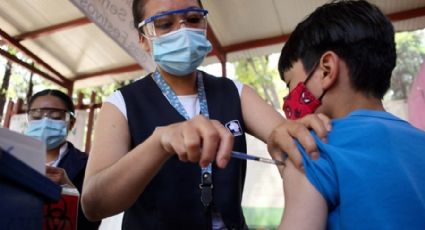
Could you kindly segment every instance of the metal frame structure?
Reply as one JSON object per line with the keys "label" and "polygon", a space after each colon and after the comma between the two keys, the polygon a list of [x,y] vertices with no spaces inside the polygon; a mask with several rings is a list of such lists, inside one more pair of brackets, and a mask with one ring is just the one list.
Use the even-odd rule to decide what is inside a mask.
{"label": "metal frame structure", "polygon": [[[69,21],[60,23],[36,30],[23,33],[13,37],[8,34],[0,28],[0,37],[5,41],[33,60],[36,65],[43,67],[45,71],[38,68],[25,62],[3,50],[0,49],[0,55],[38,75],[59,85],[67,89],[69,94],[72,94],[75,81],[111,74],[115,74],[138,71],[142,69],[138,64],[125,65],[101,71],[85,73],[80,74],[72,79],[68,79],[45,62],[34,53],[21,44],[22,41],[50,35],[56,32],[70,29],[91,23],[93,23],[87,18],[84,17]],[[227,57],[229,53],[250,49],[272,45],[281,43],[286,41],[290,34],[284,34],[277,36],[269,37],[247,41],[227,46],[223,46],[217,38],[211,26],[208,26],[207,35],[213,46],[213,50],[209,56],[216,56],[222,67],[222,75],[226,77],[226,67]],[[393,23],[394,22],[425,16],[425,6],[420,8],[397,12],[387,15]]]}

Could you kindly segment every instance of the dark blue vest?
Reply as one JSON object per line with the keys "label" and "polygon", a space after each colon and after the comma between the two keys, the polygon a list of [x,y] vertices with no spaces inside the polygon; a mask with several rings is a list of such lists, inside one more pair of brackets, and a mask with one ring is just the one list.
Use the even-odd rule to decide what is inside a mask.
{"label": "dark blue vest", "polygon": [[[200,188],[201,170],[198,164],[181,162],[177,156],[172,156],[163,166],[134,204],[125,212],[123,222],[123,229],[211,229],[211,210],[205,211],[200,199]],[[167,125],[185,120],[169,103],[153,80],[150,75],[120,89],[126,104],[128,123],[131,136],[131,148],[135,147],[151,135],[156,127]],[[213,163],[213,208],[220,213],[228,229],[245,229],[246,225],[242,211],[241,202],[246,170],[246,163],[240,160],[232,159],[225,169],[219,169]],[[203,73],[205,89],[207,99],[210,118],[220,121],[223,125],[231,121],[238,120],[243,131],[245,127],[243,121],[239,94],[233,82],[229,79],[213,77]],[[235,136],[234,150],[246,153],[246,146],[245,133],[239,136]]]}

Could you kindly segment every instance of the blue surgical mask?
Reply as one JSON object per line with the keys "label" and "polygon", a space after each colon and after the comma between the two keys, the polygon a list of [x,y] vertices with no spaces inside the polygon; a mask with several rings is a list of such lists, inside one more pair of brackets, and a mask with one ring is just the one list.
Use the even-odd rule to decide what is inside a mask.
{"label": "blue surgical mask", "polygon": [[33,137],[42,141],[46,144],[47,150],[50,150],[55,148],[62,144],[65,140],[67,135],[67,123],[63,120],[54,120],[46,117],[39,120],[31,120],[28,125],[27,129],[25,133],[27,135]]}
{"label": "blue surgical mask", "polygon": [[212,49],[211,43],[206,39],[205,30],[201,29],[185,28],[180,29],[169,33],[156,38],[152,40],[153,44],[153,56],[155,61],[162,69],[171,74],[178,76],[183,76],[192,73],[202,62],[206,56]]}

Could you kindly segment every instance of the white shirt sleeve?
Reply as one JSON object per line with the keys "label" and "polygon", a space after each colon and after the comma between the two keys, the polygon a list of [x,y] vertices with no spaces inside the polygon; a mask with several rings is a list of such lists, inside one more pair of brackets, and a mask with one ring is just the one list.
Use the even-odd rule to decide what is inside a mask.
{"label": "white shirt sleeve", "polygon": [[119,111],[123,114],[123,115],[127,120],[127,116],[126,105],[124,99],[120,91],[118,90],[116,90],[113,94],[109,95],[104,101],[112,104],[117,107]]}
{"label": "white shirt sleeve", "polygon": [[244,85],[240,82],[236,80],[232,80],[237,88],[239,95],[240,97],[241,95],[241,93]]}
{"label": "white shirt sleeve", "polygon": [[[127,116],[126,105],[124,99],[120,91],[118,90],[115,91],[115,92],[107,97],[104,102],[107,102],[112,104],[117,107],[122,114],[127,120]],[[236,80],[232,80],[234,83],[238,91],[240,97],[243,88],[243,84],[240,82]],[[196,109],[193,110],[196,111]]]}

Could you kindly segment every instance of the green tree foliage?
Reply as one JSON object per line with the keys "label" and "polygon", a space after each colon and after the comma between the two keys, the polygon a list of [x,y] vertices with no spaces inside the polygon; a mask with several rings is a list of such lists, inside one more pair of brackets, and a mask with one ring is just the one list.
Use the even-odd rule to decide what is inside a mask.
{"label": "green tree foliage", "polygon": [[281,108],[282,100],[283,95],[287,92],[286,88],[280,79],[276,66],[271,67],[270,62],[271,56],[263,56],[261,57],[248,58],[248,59],[239,61],[234,64],[237,78],[237,80],[250,86],[253,87],[260,96],[276,108]]}
{"label": "green tree foliage", "polygon": [[9,86],[10,78],[12,67],[12,65],[10,61],[7,61],[6,65],[5,63],[5,68],[3,80],[0,89],[0,117],[2,117],[4,108],[5,107],[7,90],[8,90]]}
{"label": "green tree foliage", "polygon": [[[2,86],[5,86],[1,89],[1,93],[4,93],[6,99],[12,98],[13,99],[21,98],[25,100],[27,96],[28,90],[29,84],[30,86],[31,73],[26,69],[17,64],[11,62],[0,56],[0,81]],[[52,83],[37,75],[33,75],[32,81],[34,86],[34,93],[45,88],[52,88],[59,89],[60,87],[53,83]],[[0,46],[0,48],[7,51],[11,54],[15,55],[21,60],[30,64],[33,64],[25,56],[20,53],[15,49],[6,45]],[[10,75],[6,74],[8,69],[10,70]]]}
{"label": "green tree foliage", "polygon": [[[3,115],[3,113],[6,102],[7,96],[8,91],[10,83],[10,79],[12,74],[12,62],[8,60],[6,61],[5,59],[4,68],[4,72],[2,82],[0,88],[0,119]],[[12,54],[16,53],[16,51],[4,45],[3,44],[0,48],[5,49],[7,49],[8,52]]]}
{"label": "green tree foliage", "polygon": [[[6,102],[10,98],[14,99],[21,98],[25,101],[28,90],[29,83],[30,79],[30,72],[26,69],[4,58],[0,58],[0,120],[1,120]],[[2,44],[0,48],[6,51],[11,54],[17,56],[21,60],[25,62],[30,63],[28,59],[12,47],[5,44]],[[36,80],[37,84],[46,81],[40,78],[41,79]],[[47,82],[42,84],[48,84]]]}
{"label": "green tree foliage", "polygon": [[408,95],[411,85],[418,72],[420,66],[424,59],[425,55],[425,30],[419,30],[421,31],[409,32],[401,32],[396,34],[395,38],[396,42],[397,58],[396,66],[393,72],[390,91],[391,95],[391,99],[406,99]]}
{"label": "green tree foliage", "polygon": [[[418,72],[419,68],[425,57],[425,30],[417,30],[419,31],[397,33],[395,37],[396,43],[397,60],[395,70],[394,68],[390,89],[386,98],[389,98],[393,100],[402,99],[406,99],[412,83]],[[257,57],[239,61],[235,63],[237,79],[241,82],[249,85],[253,87],[261,97],[279,109],[282,102],[281,97],[287,94],[287,90],[280,80],[277,71],[277,66],[271,66],[270,63],[270,56]]]}

